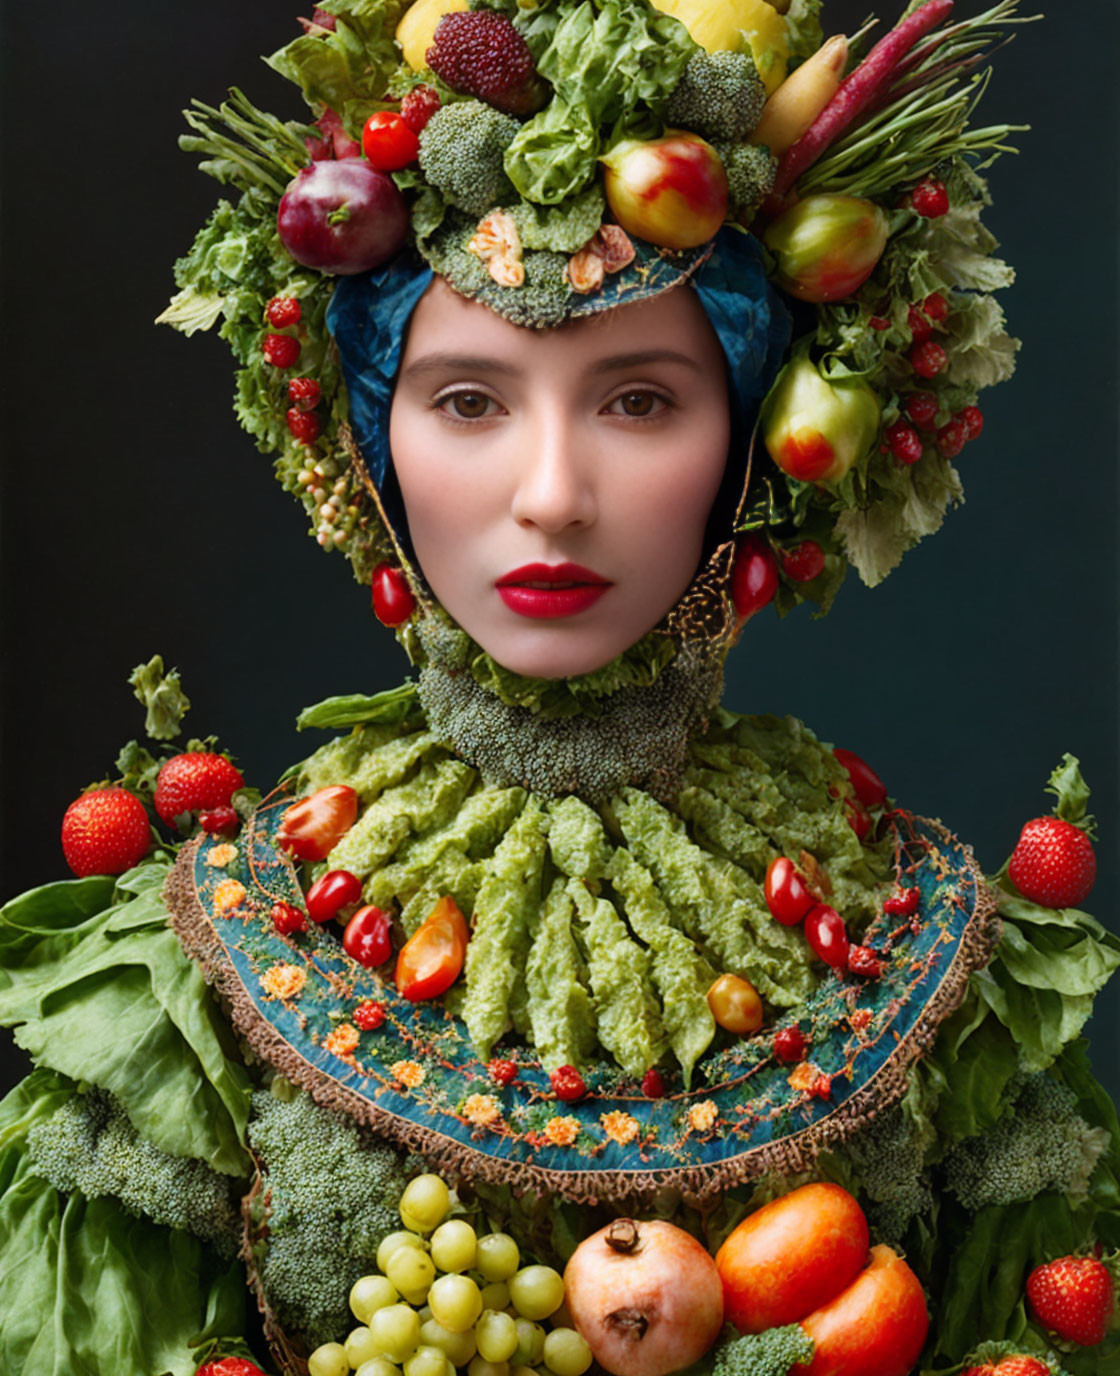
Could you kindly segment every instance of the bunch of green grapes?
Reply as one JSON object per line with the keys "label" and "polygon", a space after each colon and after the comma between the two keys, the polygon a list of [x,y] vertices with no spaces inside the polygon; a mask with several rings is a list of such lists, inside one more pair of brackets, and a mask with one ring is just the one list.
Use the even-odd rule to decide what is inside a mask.
{"label": "bunch of green grapes", "polygon": [[310,1376],[441,1376],[454,1376],[463,1368],[472,1376],[583,1376],[593,1361],[588,1344],[567,1320],[562,1276],[550,1266],[522,1265],[517,1242],[504,1232],[479,1236],[467,1220],[447,1217],[451,1208],[450,1190],[439,1176],[428,1173],[411,1181],[402,1194],[399,1211],[405,1229],[385,1236],[377,1251],[379,1274],[363,1276],[352,1287],[348,1302],[359,1324],[342,1343],[326,1343],[311,1353],[308,1362]]}

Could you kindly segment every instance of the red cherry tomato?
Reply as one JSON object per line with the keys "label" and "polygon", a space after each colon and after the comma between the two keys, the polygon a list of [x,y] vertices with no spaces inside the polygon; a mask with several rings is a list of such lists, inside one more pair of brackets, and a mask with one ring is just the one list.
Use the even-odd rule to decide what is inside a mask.
{"label": "red cherry tomato", "polygon": [[300,909],[282,900],[277,900],[272,906],[270,913],[275,929],[279,934],[288,935],[307,930],[306,916]]}
{"label": "red cherry tomato", "polygon": [[867,810],[859,799],[847,798],[844,802],[846,819],[861,842],[865,839],[872,827],[872,820]]}
{"label": "red cherry tomato", "polygon": [[371,115],[364,126],[361,143],[364,154],[373,168],[381,172],[390,172],[403,169],[415,161],[419,151],[419,139],[414,131],[396,111],[382,110]]}
{"label": "red cherry tomato", "polygon": [[286,811],[277,834],[277,844],[300,860],[314,861],[323,860],[352,826],[357,816],[358,796],[354,789],[343,784],[323,788],[296,803]]}
{"label": "red cherry tomato", "polygon": [[819,904],[808,913],[805,919],[805,934],[809,944],[815,955],[834,969],[844,970],[847,966],[849,943],[844,922],[836,910],[826,904]]}
{"label": "red cherry tomato", "polygon": [[846,771],[860,801],[868,808],[880,807],[885,803],[887,796],[887,788],[879,776],[861,757],[846,749],[834,748],[833,753],[836,759]]}
{"label": "red cherry tomato", "polygon": [[317,923],[322,924],[337,916],[345,908],[361,901],[362,881],[351,872],[342,869],[329,871],[316,880],[307,893],[305,902],[309,916]]}
{"label": "red cherry tomato", "polygon": [[757,535],[748,535],[740,544],[736,555],[731,577],[731,597],[740,622],[744,622],[772,601],[777,591],[779,579],[777,559],[765,539]]}
{"label": "red cherry tomato", "polygon": [[787,857],[776,857],[768,866],[764,883],[764,896],[772,916],[783,925],[792,926],[800,922],[817,901],[808,888],[801,874]]}
{"label": "red cherry tomato", "polygon": [[388,960],[392,952],[390,916],[375,906],[369,905],[361,908],[350,918],[343,935],[343,946],[348,955],[366,968],[374,968]]}
{"label": "red cherry tomato", "polygon": [[408,620],[415,607],[415,600],[401,571],[384,562],[374,569],[371,582],[371,602],[375,615],[386,626],[393,628]]}
{"label": "red cherry tomato", "polygon": [[579,1071],[573,1065],[565,1064],[553,1070],[550,1074],[550,1083],[556,1098],[564,1102],[574,1102],[582,1098],[586,1091],[586,1085]]}
{"label": "red cherry tomato", "polygon": [[400,951],[396,967],[396,982],[399,992],[409,1001],[419,1001],[436,997],[445,992],[459,976],[464,962],[468,937],[466,922],[453,898],[446,896],[439,900],[425,921]]}

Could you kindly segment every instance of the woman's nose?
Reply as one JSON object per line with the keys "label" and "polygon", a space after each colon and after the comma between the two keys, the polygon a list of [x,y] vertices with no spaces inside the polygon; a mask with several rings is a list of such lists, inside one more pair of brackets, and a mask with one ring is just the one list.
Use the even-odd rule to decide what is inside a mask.
{"label": "woman's nose", "polygon": [[549,533],[557,533],[572,528],[584,528],[594,523],[597,514],[591,457],[586,439],[581,440],[579,427],[568,413],[543,416],[539,424],[527,428],[525,439],[526,449],[522,457],[512,502],[512,515],[519,524],[535,526]]}

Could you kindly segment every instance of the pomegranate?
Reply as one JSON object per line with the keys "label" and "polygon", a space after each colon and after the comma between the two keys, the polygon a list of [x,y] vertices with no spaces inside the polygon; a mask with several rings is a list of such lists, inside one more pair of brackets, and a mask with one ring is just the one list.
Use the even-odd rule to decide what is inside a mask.
{"label": "pomegranate", "polygon": [[597,1363],[616,1376],[665,1376],[696,1363],[718,1337],[723,1321],[722,1285],[714,1261],[699,1242],[682,1229],[663,1221],[641,1221],[620,1218],[583,1241],[570,1258],[564,1274],[567,1306],[575,1326],[587,1342]]}

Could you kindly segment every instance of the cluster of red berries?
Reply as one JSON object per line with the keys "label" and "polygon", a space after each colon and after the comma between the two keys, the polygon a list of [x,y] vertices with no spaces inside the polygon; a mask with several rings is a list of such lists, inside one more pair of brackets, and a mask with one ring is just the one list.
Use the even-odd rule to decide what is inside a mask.
{"label": "cluster of red berries", "polygon": [[[289,430],[297,442],[309,445],[317,439],[321,430],[321,423],[315,409],[321,401],[321,386],[314,378],[297,376],[288,382],[288,397],[291,405],[286,414],[286,422]],[[300,341],[294,334],[266,333],[262,345],[262,352],[269,365],[285,370],[295,367],[301,352]],[[287,295],[270,298],[265,311],[267,322],[276,330],[298,328],[302,318],[302,308],[298,299]]]}
{"label": "cluster of red berries", "polygon": [[965,444],[981,435],[984,422],[983,414],[977,406],[968,406],[952,415],[949,421],[937,428],[934,423],[940,405],[934,393],[923,391],[909,393],[903,400],[903,409],[912,424],[901,418],[884,429],[884,450],[900,462],[911,465],[921,458],[924,451],[924,442],[919,431],[937,430],[934,439],[938,451],[947,459],[957,458]]}

